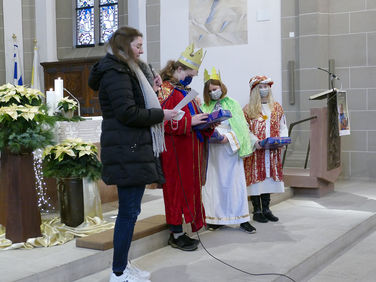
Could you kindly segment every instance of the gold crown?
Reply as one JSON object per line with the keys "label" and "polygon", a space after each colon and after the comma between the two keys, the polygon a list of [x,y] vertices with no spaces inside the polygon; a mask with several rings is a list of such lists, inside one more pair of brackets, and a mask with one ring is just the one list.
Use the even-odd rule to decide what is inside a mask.
{"label": "gold crown", "polygon": [[198,50],[198,51],[194,53],[194,45],[193,43],[189,45],[181,55],[178,60],[180,62],[186,66],[190,68],[198,71],[203,59],[203,52],[202,48]]}
{"label": "gold crown", "polygon": [[204,73],[204,83],[205,83],[209,80],[211,79],[216,80],[222,81],[221,80],[219,71],[217,74],[215,67],[213,67],[210,76],[207,70],[205,68]]}

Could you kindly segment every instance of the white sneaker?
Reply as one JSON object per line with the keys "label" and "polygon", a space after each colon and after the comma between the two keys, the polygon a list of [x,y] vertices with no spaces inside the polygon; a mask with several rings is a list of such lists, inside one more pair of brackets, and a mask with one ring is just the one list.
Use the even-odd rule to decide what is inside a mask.
{"label": "white sneaker", "polygon": [[113,272],[111,275],[109,282],[151,282],[150,280],[139,277],[137,277],[133,275],[131,275],[127,270],[127,268],[121,276],[116,276]]}
{"label": "white sneaker", "polygon": [[147,271],[142,270],[138,268],[129,261],[128,260],[127,268],[132,275],[145,279],[150,279],[151,275],[151,273]]}

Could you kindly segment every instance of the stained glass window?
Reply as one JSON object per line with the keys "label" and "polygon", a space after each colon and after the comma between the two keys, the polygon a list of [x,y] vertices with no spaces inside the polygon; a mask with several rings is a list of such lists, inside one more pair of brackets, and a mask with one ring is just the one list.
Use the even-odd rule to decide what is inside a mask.
{"label": "stained glass window", "polygon": [[77,0],[76,5],[76,46],[79,47],[90,46],[94,46],[95,42],[94,33],[94,0]]}
{"label": "stained glass window", "polygon": [[118,28],[118,1],[116,0],[100,0],[99,14],[100,18],[100,24],[99,22],[100,30],[100,41],[99,39],[100,44],[106,43],[105,42],[109,39],[113,32],[115,32]]}

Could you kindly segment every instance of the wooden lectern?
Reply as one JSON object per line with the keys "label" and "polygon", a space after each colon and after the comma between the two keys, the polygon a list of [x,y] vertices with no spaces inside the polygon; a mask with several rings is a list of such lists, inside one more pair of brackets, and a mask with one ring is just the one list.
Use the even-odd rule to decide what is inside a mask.
{"label": "wooden lectern", "polygon": [[284,179],[285,185],[293,188],[295,194],[300,194],[316,196],[322,196],[334,190],[334,183],[341,172],[341,150],[338,124],[337,95],[337,89],[333,89],[311,96],[309,100],[318,100],[327,99],[327,107],[319,108],[312,108],[310,112],[312,116],[316,116],[316,118],[310,120],[310,169],[300,168],[284,168]]}

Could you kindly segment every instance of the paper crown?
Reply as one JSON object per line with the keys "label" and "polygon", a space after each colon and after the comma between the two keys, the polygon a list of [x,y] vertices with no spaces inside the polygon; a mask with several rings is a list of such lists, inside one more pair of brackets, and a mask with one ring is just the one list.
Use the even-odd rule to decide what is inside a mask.
{"label": "paper crown", "polygon": [[203,56],[203,52],[202,48],[198,50],[198,51],[194,53],[194,45],[193,43],[189,45],[181,55],[178,60],[180,62],[191,69],[198,70],[202,62]]}
{"label": "paper crown", "polygon": [[217,74],[215,67],[213,67],[210,76],[207,70],[205,68],[204,73],[204,83],[205,83],[209,80],[211,79],[216,80],[222,81],[221,80],[219,71]]}
{"label": "paper crown", "polygon": [[271,87],[274,82],[271,80],[272,79],[265,76],[255,76],[251,78],[249,82],[249,87],[250,85],[251,90],[259,84],[267,84]]}

